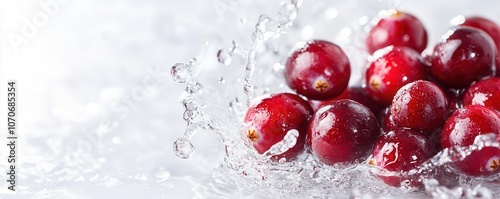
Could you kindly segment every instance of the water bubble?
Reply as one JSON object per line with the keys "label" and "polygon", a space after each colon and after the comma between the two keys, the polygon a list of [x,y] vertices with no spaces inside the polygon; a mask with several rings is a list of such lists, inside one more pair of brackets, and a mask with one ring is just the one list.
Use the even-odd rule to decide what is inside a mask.
{"label": "water bubble", "polygon": [[179,157],[180,158],[185,159],[189,158],[193,154],[195,150],[194,147],[191,142],[187,139],[183,138],[178,138],[174,143],[173,147],[175,155]]}
{"label": "water bubble", "polygon": [[188,65],[181,63],[176,63],[171,69],[171,74],[173,78],[174,81],[178,83],[184,83],[188,81],[191,77],[191,73],[190,68]]}
{"label": "water bubble", "polygon": [[223,64],[225,65],[229,65],[231,63],[232,59],[232,55],[231,53],[226,51],[227,50],[220,49],[217,54],[217,58],[218,62]]}
{"label": "water bubble", "polygon": [[168,180],[170,177],[170,173],[167,171],[161,170],[157,172],[156,173],[155,175],[159,182],[162,182]]}

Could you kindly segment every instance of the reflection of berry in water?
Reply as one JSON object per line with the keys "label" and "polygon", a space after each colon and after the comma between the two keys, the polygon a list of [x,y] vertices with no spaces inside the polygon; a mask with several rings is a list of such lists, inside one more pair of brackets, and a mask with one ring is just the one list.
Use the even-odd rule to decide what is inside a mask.
{"label": "reflection of berry in water", "polygon": [[330,165],[337,163],[351,163],[360,159],[366,158],[375,140],[380,134],[379,126],[376,118],[370,110],[365,106],[352,100],[342,99],[341,100],[333,101],[319,109],[314,115],[310,122],[307,137],[307,143],[311,148],[312,152],[323,162]]}
{"label": "reflection of berry in water", "polygon": [[377,50],[389,46],[403,46],[411,48],[420,53],[427,47],[427,33],[422,23],[415,17],[411,14],[395,10],[389,10],[384,12],[385,14],[370,31],[365,41],[368,52],[371,54]]}
{"label": "reflection of berry in water", "polygon": [[256,104],[253,104],[247,111],[244,121],[247,126],[246,135],[257,151],[262,154],[271,148],[275,144],[283,140],[288,131],[293,129],[298,130],[299,134],[295,145],[284,153],[273,157],[278,159],[284,157],[288,159],[292,159],[298,155],[303,150],[309,119],[312,117],[313,111],[308,103],[297,95],[288,93],[281,93],[279,94],[275,94],[263,99]]}
{"label": "reflection of berry in water", "polygon": [[285,79],[289,87],[298,93],[305,96],[310,99],[317,100],[326,100],[334,97],[340,94],[347,87],[351,73],[350,63],[346,55],[341,48],[331,42],[320,40],[312,40],[294,51],[287,60],[285,68]]}
{"label": "reflection of berry in water", "polygon": [[[500,121],[499,114],[493,109],[484,106],[476,105],[469,105],[452,113],[446,121],[442,128],[441,135],[441,143],[443,148],[447,148],[455,146],[468,146],[473,144],[474,140],[478,135],[492,133],[498,136],[500,133]],[[500,170],[497,170],[497,164],[500,157],[500,149],[493,147],[485,147],[478,151],[474,151],[462,161],[456,162],[455,165],[458,170],[468,175],[475,176],[483,176],[492,175],[498,173]]]}

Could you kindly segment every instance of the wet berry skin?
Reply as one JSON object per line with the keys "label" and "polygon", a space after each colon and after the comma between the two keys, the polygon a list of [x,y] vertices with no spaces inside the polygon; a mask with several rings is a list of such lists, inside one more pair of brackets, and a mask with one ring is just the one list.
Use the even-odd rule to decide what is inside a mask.
{"label": "wet berry skin", "polygon": [[473,105],[481,105],[490,107],[500,111],[500,78],[496,77],[492,77],[487,79],[476,82],[469,87],[464,94],[462,102],[464,106]]}
{"label": "wet berry skin", "polygon": [[358,160],[366,158],[369,154],[375,140],[380,134],[379,126],[376,118],[368,108],[361,104],[352,100],[343,99],[331,103],[319,109],[314,115],[310,122],[307,136],[307,143],[309,144],[313,154],[320,160],[326,164],[331,165],[337,163],[352,163]]}
{"label": "wet berry skin", "polygon": [[348,86],[351,71],[349,59],[340,47],[330,42],[322,40],[312,40],[295,50],[288,58],[285,65],[284,76],[288,86],[299,94],[306,96],[308,99],[317,100],[325,100],[333,98],[342,93]]}
{"label": "wet berry skin", "polygon": [[365,42],[368,52],[371,54],[377,50],[391,45],[408,47],[413,49],[420,53],[426,48],[428,40],[427,33],[422,23],[415,17],[409,13],[393,10],[387,10],[385,14],[369,32]]}
{"label": "wet berry skin", "polygon": [[419,53],[410,48],[404,47],[397,47],[389,46],[375,52],[368,63],[368,67],[365,78],[366,79],[367,89],[372,96],[387,104],[391,103],[395,94],[400,88],[408,83],[426,78],[425,66],[422,58]]}
{"label": "wet berry skin", "polygon": [[473,82],[488,76],[494,75],[494,60],[497,55],[493,41],[489,35],[479,29],[467,27],[455,27],[448,32],[440,43],[435,46],[432,54],[430,72],[431,76],[438,81],[451,88],[459,89],[467,87]]}
{"label": "wet berry skin", "polygon": [[278,159],[283,158],[292,159],[298,155],[303,149],[309,121],[313,113],[314,113],[308,102],[295,94],[285,93],[281,93],[279,94],[273,94],[250,106],[244,119],[246,127],[246,135],[253,145],[256,150],[261,154],[270,149],[273,145],[282,140],[288,131],[294,129],[298,130],[299,134],[296,145],[284,153],[272,158]]}
{"label": "wet berry skin", "polygon": [[[474,140],[478,135],[492,133],[499,135],[500,133],[500,119],[498,114],[495,110],[488,107],[477,105],[469,105],[452,113],[446,121],[442,128],[441,135],[441,144],[443,148],[458,146],[464,147],[473,144]],[[500,149],[493,147],[484,147],[483,149],[473,152],[463,160],[454,163],[454,166],[463,173],[472,176],[485,176],[494,174],[499,172],[500,162]]]}
{"label": "wet berry skin", "polygon": [[344,99],[348,99],[353,100],[362,104],[367,107],[377,116],[381,114],[384,109],[385,105],[382,103],[374,99],[369,95],[368,91],[364,88],[359,86],[354,86],[356,87],[350,87],[345,90],[338,96],[329,100],[319,101],[310,101],[310,103],[314,110],[316,111],[323,106],[327,105],[332,102],[337,100]]}
{"label": "wet berry skin", "polygon": [[[471,17],[466,17],[464,21],[460,26],[467,26],[477,28],[482,30],[488,34],[494,41],[497,48],[497,52],[500,54],[500,25],[486,18],[478,16],[469,16]],[[496,62],[496,66],[497,76],[500,77],[500,55],[498,55],[497,54]]]}
{"label": "wet berry skin", "polygon": [[[377,140],[373,148],[373,157],[369,163],[374,166],[384,169],[388,171],[401,172],[408,171],[416,168],[433,156],[435,153],[435,147],[433,142],[417,131],[409,129],[396,129],[398,130],[391,131],[377,139]],[[415,186],[422,185],[418,180],[418,176],[407,176],[407,177],[392,175],[376,175],[388,185],[399,187],[403,180],[410,180],[410,185]]]}
{"label": "wet berry skin", "polygon": [[423,80],[418,80],[402,87],[396,94],[391,106],[391,113],[395,124],[399,127],[409,128],[421,131],[428,136],[440,127],[448,112],[449,105],[448,98],[441,88],[431,82]]}

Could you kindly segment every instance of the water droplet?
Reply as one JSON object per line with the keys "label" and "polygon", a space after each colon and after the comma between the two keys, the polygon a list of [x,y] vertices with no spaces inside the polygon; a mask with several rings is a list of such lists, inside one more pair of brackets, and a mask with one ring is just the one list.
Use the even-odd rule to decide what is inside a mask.
{"label": "water droplet", "polygon": [[168,180],[170,176],[170,173],[167,171],[159,170],[161,171],[156,172],[156,175],[155,175],[159,182],[162,182]]}
{"label": "water droplet", "polygon": [[225,65],[229,65],[231,63],[232,59],[232,55],[231,53],[226,51],[227,50],[220,49],[217,54],[217,58],[218,62],[223,64]]}
{"label": "water droplet", "polygon": [[180,158],[185,159],[189,158],[193,154],[195,150],[194,147],[190,141],[184,138],[179,138],[179,139],[175,141],[173,147],[175,155],[179,157]]}
{"label": "water droplet", "polygon": [[176,63],[171,69],[171,74],[173,78],[174,81],[178,83],[184,83],[188,81],[191,77],[191,72],[189,66],[185,64],[181,63]]}
{"label": "water droplet", "polygon": [[224,84],[225,83],[225,79],[222,77],[218,78],[218,81],[216,81],[220,84]]}
{"label": "water droplet", "polygon": [[191,94],[201,94],[203,89],[201,88],[203,88],[201,84],[199,82],[195,81],[191,81],[191,83],[190,81],[186,87],[186,91]]}
{"label": "water droplet", "polygon": [[121,139],[120,137],[113,137],[112,140],[113,143],[116,144],[120,144],[122,140]]}
{"label": "water droplet", "polygon": [[278,11],[278,13],[277,18],[280,23],[289,23],[297,17],[298,12],[298,8],[294,5],[290,3],[286,3],[282,5]]}

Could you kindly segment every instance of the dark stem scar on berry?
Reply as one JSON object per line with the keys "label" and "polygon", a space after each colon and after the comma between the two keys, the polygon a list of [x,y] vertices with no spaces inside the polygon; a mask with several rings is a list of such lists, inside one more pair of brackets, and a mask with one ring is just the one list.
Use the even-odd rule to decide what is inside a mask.
{"label": "dark stem scar on berry", "polygon": [[329,83],[324,80],[320,79],[319,79],[315,81],[313,85],[314,89],[319,92],[324,92],[330,87]]}
{"label": "dark stem scar on berry", "polygon": [[373,90],[377,91],[380,90],[382,85],[381,86],[381,81],[380,79],[375,77],[371,77],[369,81],[369,85],[372,89],[373,87]]}
{"label": "dark stem scar on berry", "polygon": [[493,171],[497,170],[500,166],[500,160],[497,158],[492,158],[489,162],[488,166],[488,170]]}
{"label": "dark stem scar on berry", "polygon": [[258,134],[256,130],[252,128],[253,129],[247,129],[246,136],[249,138],[251,142],[255,142],[258,141],[259,138]]}

